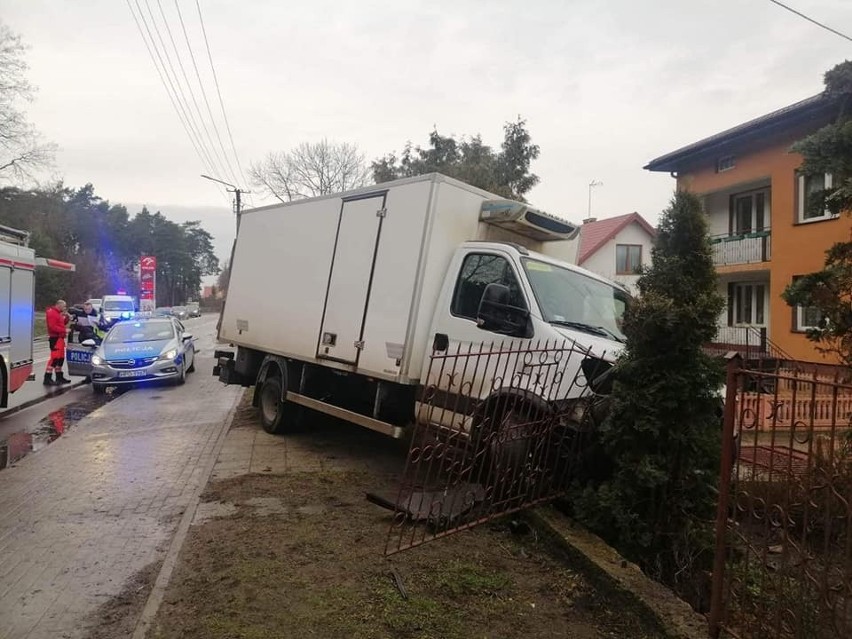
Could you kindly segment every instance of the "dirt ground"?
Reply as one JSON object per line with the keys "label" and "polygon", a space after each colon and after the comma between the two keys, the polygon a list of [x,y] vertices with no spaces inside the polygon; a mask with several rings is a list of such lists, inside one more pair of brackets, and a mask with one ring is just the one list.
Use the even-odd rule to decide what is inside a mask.
{"label": "dirt ground", "polygon": [[[536,532],[514,520],[501,520],[385,558],[383,554],[391,513],[365,501],[365,492],[394,490],[394,473],[319,465],[314,470],[279,474],[246,474],[208,484],[151,633],[154,638],[254,639],[303,638],[424,638],[513,637],[536,638],[658,637],[662,635],[638,615],[595,590],[584,576],[572,570]],[[286,446],[321,450],[329,458],[368,454],[371,440],[352,426],[331,425],[294,437]],[[232,428],[259,428],[252,408],[243,405]],[[360,447],[351,445],[350,437],[359,437]]]}
{"label": "dirt ground", "polygon": [[88,635],[87,639],[113,639],[132,636],[135,626],[150,593],[162,565],[162,561],[157,561],[147,566],[133,577],[124,587],[119,595],[110,599],[100,607],[94,616],[96,623],[95,629]]}

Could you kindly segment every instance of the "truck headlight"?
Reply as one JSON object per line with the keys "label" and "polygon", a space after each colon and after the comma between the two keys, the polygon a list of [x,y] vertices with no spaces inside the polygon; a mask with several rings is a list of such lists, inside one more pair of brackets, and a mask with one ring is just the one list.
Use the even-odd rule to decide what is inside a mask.
{"label": "truck headlight", "polygon": [[103,362],[102,358],[96,355],[92,355],[91,361],[92,365],[99,366],[103,364]]}
{"label": "truck headlight", "polygon": [[172,349],[160,355],[160,360],[174,360],[177,356],[178,352],[177,349]]}

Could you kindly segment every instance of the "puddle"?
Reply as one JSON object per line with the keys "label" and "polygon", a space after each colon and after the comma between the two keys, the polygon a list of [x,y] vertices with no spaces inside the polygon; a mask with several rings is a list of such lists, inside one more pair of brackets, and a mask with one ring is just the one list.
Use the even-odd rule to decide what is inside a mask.
{"label": "puddle", "polygon": [[21,431],[13,433],[0,442],[0,469],[4,469],[16,463],[32,452],[36,452],[42,449],[76,426],[82,419],[98,408],[120,395],[117,391],[101,396],[93,395],[82,401],[70,403],[50,413],[35,424]]}

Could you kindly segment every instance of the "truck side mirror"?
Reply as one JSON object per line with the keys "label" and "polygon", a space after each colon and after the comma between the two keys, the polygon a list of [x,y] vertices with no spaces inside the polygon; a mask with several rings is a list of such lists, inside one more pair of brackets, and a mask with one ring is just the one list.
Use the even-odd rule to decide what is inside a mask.
{"label": "truck side mirror", "polygon": [[510,296],[510,289],[503,284],[491,283],[486,286],[482,296],[477,314],[477,326],[483,330],[507,335],[512,337],[527,338],[532,337],[533,333],[529,310],[509,304]]}

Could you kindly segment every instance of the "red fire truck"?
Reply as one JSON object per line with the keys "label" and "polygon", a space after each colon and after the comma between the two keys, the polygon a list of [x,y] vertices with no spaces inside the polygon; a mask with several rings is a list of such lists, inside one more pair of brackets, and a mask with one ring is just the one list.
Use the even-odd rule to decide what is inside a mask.
{"label": "red fire truck", "polygon": [[33,249],[28,247],[29,233],[0,225],[0,407],[7,407],[10,396],[33,376],[34,298],[35,271],[38,266],[66,271],[75,271],[75,266],[66,262],[36,257]]}

